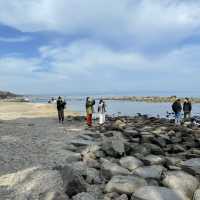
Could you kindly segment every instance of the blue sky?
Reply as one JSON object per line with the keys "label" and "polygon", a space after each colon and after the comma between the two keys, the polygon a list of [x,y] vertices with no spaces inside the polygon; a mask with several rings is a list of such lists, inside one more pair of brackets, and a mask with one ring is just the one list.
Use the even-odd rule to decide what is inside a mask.
{"label": "blue sky", "polygon": [[199,76],[200,72],[200,2],[195,0],[83,0],[5,0],[0,0],[0,90],[10,90],[19,93],[37,94],[82,93],[106,93],[143,91],[190,92],[198,93],[200,82]]}

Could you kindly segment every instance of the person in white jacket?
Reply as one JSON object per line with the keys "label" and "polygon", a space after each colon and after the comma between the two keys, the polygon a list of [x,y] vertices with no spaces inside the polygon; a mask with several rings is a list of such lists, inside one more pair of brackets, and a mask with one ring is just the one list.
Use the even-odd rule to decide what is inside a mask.
{"label": "person in white jacket", "polygon": [[99,119],[99,124],[101,125],[105,123],[105,119],[106,107],[105,102],[101,99],[100,99],[98,107]]}

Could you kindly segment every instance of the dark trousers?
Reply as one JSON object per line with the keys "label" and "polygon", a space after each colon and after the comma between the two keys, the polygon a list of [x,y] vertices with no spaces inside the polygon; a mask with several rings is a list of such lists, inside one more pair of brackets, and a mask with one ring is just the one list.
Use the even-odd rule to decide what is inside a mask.
{"label": "dark trousers", "polygon": [[58,115],[59,123],[62,122],[64,122],[64,109],[60,109],[59,111],[58,109]]}

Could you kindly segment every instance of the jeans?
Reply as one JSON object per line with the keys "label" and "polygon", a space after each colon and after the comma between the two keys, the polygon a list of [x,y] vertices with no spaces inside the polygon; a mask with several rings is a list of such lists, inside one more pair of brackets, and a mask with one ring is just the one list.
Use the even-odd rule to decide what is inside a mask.
{"label": "jeans", "polygon": [[191,112],[184,112],[184,120],[190,119],[191,117]]}
{"label": "jeans", "polygon": [[176,114],[175,112],[175,124],[180,125],[181,123],[181,112],[177,112]]}

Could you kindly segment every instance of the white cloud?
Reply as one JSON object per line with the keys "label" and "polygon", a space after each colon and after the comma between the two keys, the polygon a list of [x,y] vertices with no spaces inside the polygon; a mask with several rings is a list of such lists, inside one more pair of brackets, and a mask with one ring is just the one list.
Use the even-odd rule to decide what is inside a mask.
{"label": "white cloud", "polygon": [[[176,88],[181,89],[182,87],[189,88],[198,89],[199,81],[198,74],[200,73],[199,64],[199,57],[198,53],[200,50],[200,45],[187,46],[179,48],[159,57],[150,57],[147,55],[136,52],[123,52],[115,51],[99,44],[100,45],[86,40],[72,43],[68,46],[63,47],[57,46],[44,46],[39,49],[39,57],[30,59],[19,57],[14,57],[0,58],[0,74],[1,80],[7,80],[7,88],[20,88],[17,90],[29,93],[41,93],[41,91],[48,93],[53,91],[59,93],[77,91],[87,91],[92,89],[97,91],[105,89],[103,90],[130,89],[139,89],[143,90],[147,87],[154,89],[158,89],[167,90]],[[192,76],[192,81],[186,82]],[[198,85],[193,86],[193,82]],[[44,70],[45,68],[49,70]]]}
{"label": "white cloud", "polygon": [[14,43],[27,42],[31,40],[32,40],[32,38],[28,36],[21,36],[19,37],[0,37],[0,42]]}
{"label": "white cloud", "polygon": [[104,41],[109,41],[118,44],[125,44],[131,47],[137,46],[138,48],[151,46],[160,47],[172,46],[195,34],[199,34],[200,20],[200,4],[198,1],[162,0],[123,0],[125,1],[117,0],[79,0],[75,1],[69,0],[61,0],[57,1],[53,0],[11,0],[13,1],[2,0],[0,3],[0,22],[7,25],[14,27],[22,31],[27,31],[31,32],[38,31],[55,31],[59,33],[63,33],[68,35],[85,34],[89,37],[95,38]]}

